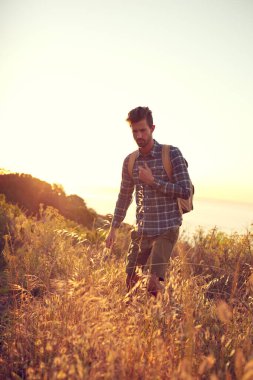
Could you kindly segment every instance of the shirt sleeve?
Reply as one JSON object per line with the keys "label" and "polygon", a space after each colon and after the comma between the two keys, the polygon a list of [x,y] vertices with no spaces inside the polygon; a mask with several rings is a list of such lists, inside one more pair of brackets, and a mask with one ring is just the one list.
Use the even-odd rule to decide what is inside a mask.
{"label": "shirt sleeve", "polygon": [[134,188],[134,183],[132,177],[129,175],[128,170],[128,163],[130,155],[125,158],[125,159],[123,163],[122,173],[122,177],[120,190],[116,204],[111,226],[118,229],[121,223],[124,219],[126,215],[127,210],[132,200],[132,196]]}
{"label": "shirt sleeve", "polygon": [[171,147],[170,152],[170,158],[173,171],[172,181],[168,179],[168,181],[161,180],[156,178],[152,186],[154,188],[158,191],[163,193],[174,199],[178,198],[187,199],[190,197],[191,191],[191,182],[188,171],[187,167],[187,163],[179,149],[175,147]]}

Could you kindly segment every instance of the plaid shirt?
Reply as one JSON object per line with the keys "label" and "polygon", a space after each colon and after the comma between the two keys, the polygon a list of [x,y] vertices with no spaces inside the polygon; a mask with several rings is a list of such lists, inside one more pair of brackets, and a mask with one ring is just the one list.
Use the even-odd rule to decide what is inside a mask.
{"label": "plaid shirt", "polygon": [[[138,233],[147,236],[152,236],[159,235],[170,228],[177,227],[182,224],[182,216],[179,210],[177,200],[178,197],[186,199],[190,196],[190,180],[185,160],[177,147],[170,146],[170,158],[173,170],[173,175],[172,182],[170,182],[162,162],[162,145],[155,140],[152,150],[145,156],[139,153],[133,167],[133,178],[128,174],[128,163],[130,155],[126,157],[123,163],[121,187],[116,205],[112,222],[112,227],[118,228],[125,217],[128,208],[132,200],[132,195],[135,188],[136,210],[136,221]],[[144,183],[139,179],[138,172],[138,166],[144,166],[145,161],[151,170],[155,180],[152,186]]]}

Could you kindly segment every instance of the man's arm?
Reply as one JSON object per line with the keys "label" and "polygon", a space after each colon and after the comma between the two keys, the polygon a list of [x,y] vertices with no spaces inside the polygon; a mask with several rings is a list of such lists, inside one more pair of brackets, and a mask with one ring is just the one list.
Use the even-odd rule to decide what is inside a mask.
{"label": "man's arm", "polygon": [[158,179],[154,177],[154,181],[152,182],[151,186],[157,190],[167,195],[171,198],[177,198],[188,199],[190,195],[191,189],[191,183],[188,171],[186,162],[182,155],[181,151],[178,148],[174,147],[172,148],[170,158],[173,170],[173,182],[169,181],[165,181]]}
{"label": "man's arm", "polygon": [[139,177],[141,181],[154,188],[158,191],[164,193],[169,197],[175,199],[179,198],[188,199],[190,195],[191,189],[191,182],[189,176],[186,162],[178,148],[173,147],[173,150],[170,158],[173,170],[173,174],[172,183],[169,179],[166,181],[158,179],[154,176],[151,170],[145,162],[145,166],[139,168]]}
{"label": "man's arm", "polygon": [[113,217],[110,230],[106,240],[106,245],[109,249],[115,240],[116,231],[120,226],[125,217],[128,208],[131,202],[134,188],[134,183],[131,177],[128,172],[128,164],[129,156],[127,156],[123,162],[122,175],[121,185],[120,190]]}

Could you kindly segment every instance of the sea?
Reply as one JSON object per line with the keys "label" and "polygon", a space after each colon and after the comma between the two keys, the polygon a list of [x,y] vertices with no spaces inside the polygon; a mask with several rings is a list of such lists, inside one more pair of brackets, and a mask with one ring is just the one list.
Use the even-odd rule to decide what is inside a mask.
{"label": "sea", "polygon": [[[207,231],[216,228],[228,234],[237,233],[243,234],[250,230],[253,231],[253,203],[239,202],[209,199],[194,198],[194,210],[189,213],[184,214],[182,228],[185,234],[191,235],[196,231],[200,229]],[[104,215],[109,214],[113,214],[118,194],[118,190],[98,188],[87,191],[85,188],[79,192],[79,196],[83,197],[88,207],[92,208],[98,213]],[[134,225],[135,223],[135,200],[133,200],[127,212],[124,222]]]}

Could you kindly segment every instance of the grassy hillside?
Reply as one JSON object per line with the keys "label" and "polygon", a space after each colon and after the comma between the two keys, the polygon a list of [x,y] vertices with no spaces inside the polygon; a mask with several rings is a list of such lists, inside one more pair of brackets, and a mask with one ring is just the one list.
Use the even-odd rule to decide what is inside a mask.
{"label": "grassy hillside", "polygon": [[17,207],[6,203],[3,196],[0,201],[0,231],[5,243],[2,262],[0,307],[1,313],[0,329],[1,335],[0,378],[13,379],[164,379],[251,379],[253,371],[252,349],[253,275],[252,233],[227,235],[214,229],[206,233],[200,230],[189,240],[182,235],[171,260],[164,292],[157,298],[147,295],[145,288],[146,275],[137,287],[127,296],[125,286],[124,260],[129,241],[129,230],[126,225],[119,231],[117,243],[111,251],[106,250],[104,242],[108,227],[91,230],[65,219],[53,208],[43,209],[40,220],[25,216]]}
{"label": "grassy hillside", "polygon": [[29,215],[39,215],[40,209],[49,206],[56,208],[64,217],[74,221],[85,226],[85,227],[92,228],[93,224],[100,218],[94,210],[87,207],[84,199],[76,195],[66,195],[62,185],[56,184],[50,184],[28,174],[12,173],[6,171],[0,168],[0,194],[4,194],[7,201],[17,205]]}

